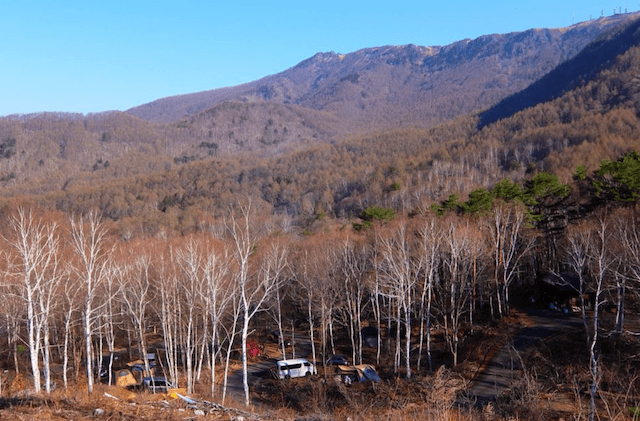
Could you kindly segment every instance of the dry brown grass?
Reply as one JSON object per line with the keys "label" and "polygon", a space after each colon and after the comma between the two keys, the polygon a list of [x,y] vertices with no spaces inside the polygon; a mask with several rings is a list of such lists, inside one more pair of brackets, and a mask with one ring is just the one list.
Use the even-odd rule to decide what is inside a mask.
{"label": "dry brown grass", "polygon": [[[580,379],[573,390],[568,386],[561,390],[549,391],[539,377],[529,372],[507,393],[483,409],[462,409],[455,406],[456,395],[467,384],[460,375],[447,369],[442,368],[433,374],[410,380],[389,377],[380,383],[364,383],[347,386],[331,378],[293,379],[289,381],[268,380],[260,395],[262,403],[245,410],[241,402],[227,402],[224,410],[214,410],[210,407],[198,405],[208,413],[205,419],[228,420],[242,416],[246,420],[321,421],[328,420],[388,420],[483,421],[568,419],[581,420],[588,414],[583,390],[579,390],[585,379]],[[23,420],[82,420],[105,419],[117,421],[123,420],[177,420],[198,418],[188,404],[178,399],[172,399],[166,395],[127,391],[114,386],[97,385],[93,394],[87,394],[85,385],[55,391],[49,395],[28,393],[23,390],[15,395],[7,393],[0,401],[0,419]],[[635,397],[631,395],[622,400],[620,395],[602,392],[599,401],[601,419],[629,420],[628,405]],[[16,386],[25,380],[19,376],[11,384]],[[104,410],[104,415],[96,416],[97,407]]]}
{"label": "dry brown grass", "polygon": [[473,410],[462,412],[455,407],[456,394],[466,383],[460,376],[441,367],[435,374],[409,381],[397,378],[389,378],[379,383],[356,383],[348,386],[331,376],[312,379],[293,379],[289,381],[266,381],[261,390],[261,399],[274,407],[287,408],[298,415],[297,419],[314,420],[334,419],[355,421],[360,420],[461,420],[478,419],[479,412]]}
{"label": "dry brown grass", "polygon": [[[0,419],[31,420],[75,420],[106,419],[114,421],[135,420],[145,420],[164,421],[195,418],[194,411],[188,404],[178,399],[173,399],[165,394],[151,394],[143,392],[132,392],[115,386],[97,385],[93,394],[88,394],[85,387],[72,387],[66,390],[53,391],[50,395],[22,393],[0,399]],[[207,419],[230,419],[230,414],[237,413],[231,408],[226,411],[212,411],[205,405],[197,405],[208,414]],[[253,419],[269,419],[258,412]],[[249,421],[252,417],[244,417]],[[100,415],[96,410],[101,411]]]}

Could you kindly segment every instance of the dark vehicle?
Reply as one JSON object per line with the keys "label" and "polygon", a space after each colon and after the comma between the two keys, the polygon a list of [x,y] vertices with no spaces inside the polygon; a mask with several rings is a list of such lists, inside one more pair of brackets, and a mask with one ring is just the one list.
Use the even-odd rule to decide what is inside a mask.
{"label": "dark vehicle", "polygon": [[166,393],[169,389],[174,388],[174,385],[164,377],[145,377],[142,382],[142,387],[152,393]]}
{"label": "dark vehicle", "polygon": [[111,354],[104,356],[100,359],[97,359],[95,366],[97,370],[100,379],[108,379],[110,371],[109,370],[113,367],[119,365],[119,356],[115,354]]}
{"label": "dark vehicle", "polygon": [[349,365],[348,361],[344,355],[333,355],[326,361],[325,365],[330,366],[345,365]]}

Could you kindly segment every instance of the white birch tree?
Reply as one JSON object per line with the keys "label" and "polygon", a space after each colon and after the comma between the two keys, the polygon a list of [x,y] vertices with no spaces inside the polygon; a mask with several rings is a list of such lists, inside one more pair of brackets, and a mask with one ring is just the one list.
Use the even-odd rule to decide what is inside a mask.
{"label": "white birch tree", "polygon": [[183,346],[183,358],[185,359],[186,371],[187,393],[193,393],[196,379],[194,358],[196,354],[196,348],[198,344],[198,324],[202,312],[198,310],[202,303],[202,298],[205,294],[205,288],[203,268],[204,264],[202,253],[195,240],[190,240],[185,247],[176,250],[176,259],[180,270],[178,283],[181,299],[180,305],[183,310],[182,328]]}
{"label": "white birch tree", "polygon": [[611,236],[609,224],[605,215],[600,215],[595,222],[593,229],[593,234],[586,245],[587,249],[587,254],[590,261],[590,269],[594,284],[593,286],[595,298],[593,311],[593,315],[591,335],[591,343],[589,347],[589,364],[591,375],[590,400],[590,412],[589,417],[590,421],[594,421],[596,408],[595,400],[600,378],[598,347],[599,342],[600,318],[600,309],[604,302],[603,293],[606,286],[606,279],[610,274],[610,270],[614,261],[613,257],[608,248],[611,241]]}
{"label": "white birch tree", "polygon": [[242,353],[243,386],[245,395],[245,405],[250,406],[249,394],[247,356],[247,343],[250,321],[261,308],[264,303],[277,285],[277,280],[268,272],[262,271],[254,277],[250,272],[250,258],[258,244],[256,236],[251,227],[251,204],[239,207],[239,214],[232,213],[227,224],[227,229],[230,234],[234,247],[234,255],[236,263],[236,271],[235,275],[239,290],[242,315],[242,331],[241,335]]}
{"label": "white birch tree", "polygon": [[522,232],[526,222],[526,213],[522,206],[518,204],[497,203],[493,209],[487,225],[492,247],[492,253],[494,260],[494,277],[498,310],[501,319],[509,309],[509,290],[511,283],[515,280],[519,270],[521,261],[526,254],[531,250],[534,244],[534,237],[524,237]]}
{"label": "white birch tree", "polygon": [[446,342],[452,354],[454,367],[458,362],[458,350],[461,334],[460,330],[463,315],[468,310],[466,305],[470,297],[470,292],[473,267],[473,247],[472,242],[478,238],[478,234],[468,221],[463,221],[451,218],[447,223],[447,230],[444,236],[441,250],[443,274],[441,281],[439,293],[442,307]]}
{"label": "white birch tree", "polygon": [[348,238],[347,238],[337,251],[339,255],[337,256],[336,260],[339,264],[343,281],[342,285],[342,289],[346,303],[345,307],[349,318],[349,327],[352,352],[352,361],[356,364],[362,364],[362,350],[363,346],[362,329],[362,322],[363,304],[367,304],[364,299],[365,291],[365,279],[368,268],[368,257],[364,249]]}
{"label": "white birch tree", "polygon": [[65,389],[68,388],[68,377],[69,355],[69,350],[74,322],[74,315],[78,309],[78,298],[81,290],[79,283],[75,277],[70,276],[66,276],[63,281],[63,313],[64,333],[63,356],[63,363],[62,367],[63,383]]}
{"label": "white birch tree", "polygon": [[111,263],[112,248],[107,247],[106,238],[106,230],[101,221],[100,217],[95,213],[91,213],[83,218],[70,218],[71,230],[71,245],[76,254],[77,262],[71,268],[82,284],[84,289],[83,312],[83,332],[85,351],[87,380],[89,393],[93,393],[94,379],[94,369],[93,364],[94,358],[92,344],[96,315],[101,306],[105,306],[105,301],[99,304],[97,302],[100,286],[109,272],[109,267]]}
{"label": "white birch tree", "polygon": [[165,352],[164,356],[169,379],[176,387],[180,387],[179,358],[179,335],[181,319],[180,310],[179,288],[178,278],[173,271],[171,265],[172,262],[161,258],[158,263],[160,299],[159,307],[156,311],[161,322],[163,342]]}
{"label": "white birch tree", "polygon": [[[412,245],[408,236],[406,222],[402,221],[398,227],[388,234],[378,236],[378,240],[382,262],[379,267],[382,271],[388,296],[397,302],[398,335],[400,331],[400,309],[404,317],[405,347],[405,361],[406,379],[411,378],[411,363],[410,359],[411,343],[411,332],[412,328],[411,319],[413,299],[417,277],[412,259]],[[397,350],[400,342],[398,336],[397,345]]]}
{"label": "white birch tree", "polygon": [[143,254],[137,254],[133,259],[133,263],[120,268],[121,274],[120,296],[124,306],[124,310],[131,322],[136,334],[139,346],[139,353],[144,363],[146,372],[150,374],[150,368],[148,358],[146,335],[147,327],[149,316],[148,308],[155,297],[155,290],[152,285],[150,270],[151,270],[151,259],[149,255]]}
{"label": "white birch tree", "polygon": [[420,246],[419,252],[420,256],[422,273],[422,283],[420,313],[420,329],[419,352],[417,363],[418,369],[420,369],[424,337],[426,332],[426,348],[429,371],[433,371],[431,348],[431,328],[432,308],[434,293],[434,287],[437,275],[438,255],[438,248],[442,238],[442,233],[437,224],[436,220],[432,217],[423,224],[419,232]]}
{"label": "white birch tree", "polygon": [[205,279],[205,300],[211,323],[211,353],[210,357],[211,373],[211,395],[215,397],[216,367],[216,358],[221,348],[219,330],[221,326],[223,316],[235,296],[234,288],[235,284],[228,279],[229,270],[229,258],[226,247],[223,252],[219,253],[214,250],[210,250],[207,255],[203,270]]}
{"label": "white birch tree", "polygon": [[50,360],[49,347],[49,332],[48,325],[52,304],[60,278],[59,252],[60,242],[59,237],[56,232],[58,224],[52,223],[46,224],[32,215],[30,211],[20,208],[10,223],[12,234],[8,242],[15,253],[13,258],[9,263],[9,268],[12,276],[18,280],[21,291],[21,296],[26,306],[28,343],[34,391],[38,393],[41,389],[39,354],[44,346],[43,357],[46,391],[50,392],[50,377],[49,364]]}
{"label": "white birch tree", "polygon": [[609,249],[611,239],[610,224],[605,215],[601,214],[593,220],[587,221],[581,226],[568,231],[569,250],[569,264],[579,277],[581,272],[588,271],[591,282],[590,290],[594,296],[593,315],[589,328],[586,314],[583,309],[583,320],[585,327],[589,352],[589,369],[591,376],[589,421],[593,421],[596,416],[596,398],[600,377],[600,366],[598,351],[599,337],[601,320],[600,318],[601,308],[605,301],[603,294],[605,290],[607,277],[611,276],[611,267],[614,262],[614,257]]}

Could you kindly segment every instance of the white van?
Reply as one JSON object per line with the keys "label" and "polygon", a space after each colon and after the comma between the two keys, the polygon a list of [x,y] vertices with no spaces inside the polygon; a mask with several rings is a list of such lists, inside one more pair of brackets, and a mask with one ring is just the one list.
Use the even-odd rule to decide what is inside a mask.
{"label": "white van", "polygon": [[277,362],[277,375],[278,379],[284,379],[302,377],[309,376],[317,373],[315,366],[306,359],[289,359],[287,360],[282,360]]}

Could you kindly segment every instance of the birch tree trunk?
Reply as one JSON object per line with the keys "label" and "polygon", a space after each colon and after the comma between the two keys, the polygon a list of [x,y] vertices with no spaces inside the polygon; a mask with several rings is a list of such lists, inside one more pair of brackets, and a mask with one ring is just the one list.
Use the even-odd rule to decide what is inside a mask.
{"label": "birch tree trunk", "polygon": [[71,217],[71,244],[75,252],[78,262],[73,269],[83,284],[85,293],[83,309],[83,333],[85,349],[87,384],[89,393],[93,393],[94,379],[92,340],[94,319],[94,315],[104,303],[94,306],[94,302],[97,298],[97,292],[108,271],[111,260],[112,250],[106,249],[106,230],[101,223],[100,219],[95,213],[91,213],[87,217],[79,219]]}
{"label": "birch tree trunk", "polygon": [[405,338],[405,348],[404,352],[406,376],[407,379],[411,378],[411,363],[410,359],[411,343],[411,318],[414,290],[419,270],[415,270],[414,258],[411,244],[408,237],[406,224],[403,220],[399,226],[390,233],[377,236],[382,260],[379,266],[382,270],[383,278],[389,297],[396,301],[396,321],[397,325],[396,340],[396,356],[394,366],[397,370],[400,363],[401,333],[402,316],[404,316]]}
{"label": "birch tree trunk", "polygon": [[9,267],[13,273],[9,273],[9,277],[18,280],[22,292],[21,296],[27,306],[27,324],[28,342],[34,392],[39,392],[41,388],[39,357],[40,350],[44,345],[44,371],[47,378],[46,391],[50,393],[50,380],[49,367],[50,357],[48,345],[49,337],[49,319],[55,292],[60,279],[58,258],[59,250],[59,238],[56,232],[58,226],[54,223],[45,224],[34,217],[32,213],[20,208],[16,216],[11,219],[10,224],[11,232],[10,247],[15,254],[10,254]]}
{"label": "birch tree trunk", "polygon": [[589,348],[590,356],[591,387],[590,388],[590,410],[589,417],[590,421],[594,421],[596,409],[595,400],[599,383],[599,369],[598,344],[600,324],[600,307],[603,303],[603,299],[602,294],[605,287],[605,278],[609,273],[613,260],[608,247],[610,243],[610,236],[608,223],[605,215],[601,215],[596,223],[592,240],[588,245],[588,254],[591,261],[591,270],[595,283],[594,287],[595,293],[595,302],[593,312],[593,318],[591,344]]}
{"label": "birch tree trunk", "polygon": [[434,284],[437,266],[437,250],[443,236],[437,227],[435,219],[432,218],[426,222],[420,231],[422,261],[423,281],[421,299],[421,316],[420,341],[417,368],[420,369],[423,344],[423,338],[426,330],[426,340],[427,356],[429,371],[433,371],[431,349],[431,313]]}
{"label": "birch tree trunk", "polygon": [[[247,350],[247,342],[249,331],[249,322],[258,311],[276,287],[278,280],[273,277],[271,272],[262,270],[257,277],[251,279],[249,273],[249,259],[254,249],[257,245],[257,239],[251,229],[250,218],[251,209],[250,204],[240,208],[239,221],[233,212],[227,227],[234,244],[234,254],[237,266],[236,277],[239,289],[243,316],[241,337],[242,345],[242,357],[243,385],[245,396],[245,405],[249,407],[250,401],[248,379]],[[271,249],[272,256],[279,256],[286,251],[276,245]]]}
{"label": "birch tree trunk", "polygon": [[220,255],[214,250],[210,250],[207,255],[204,270],[206,289],[207,306],[211,324],[211,353],[210,357],[211,373],[211,395],[215,397],[216,367],[216,356],[220,349],[218,332],[222,317],[228,306],[230,301],[234,299],[235,295],[234,283],[228,279],[229,268],[228,264],[229,260],[226,249]]}

